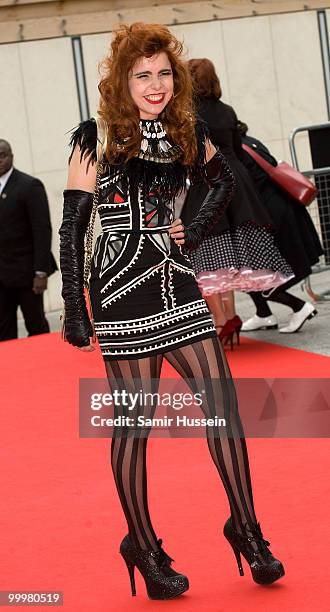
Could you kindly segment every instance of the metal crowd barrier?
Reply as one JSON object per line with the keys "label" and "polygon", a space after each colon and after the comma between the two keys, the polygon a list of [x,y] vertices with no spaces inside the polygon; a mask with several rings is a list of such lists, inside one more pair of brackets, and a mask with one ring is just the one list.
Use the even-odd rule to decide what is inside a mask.
{"label": "metal crowd barrier", "polygon": [[[330,269],[330,165],[314,168],[307,170],[301,170],[298,160],[296,141],[297,135],[307,131],[310,145],[313,145],[311,152],[312,159],[314,159],[319,166],[318,159],[322,159],[330,160],[330,122],[323,124],[304,126],[294,129],[289,137],[289,143],[293,166],[314,182],[318,190],[317,198],[308,208],[309,213],[320,236],[324,250],[324,254],[320,259],[320,263],[312,267],[312,275]],[[330,300],[330,288],[324,292],[317,294],[313,291],[311,277],[307,277],[302,286],[314,301],[321,301]],[[321,144],[320,151],[317,150],[317,144]]]}

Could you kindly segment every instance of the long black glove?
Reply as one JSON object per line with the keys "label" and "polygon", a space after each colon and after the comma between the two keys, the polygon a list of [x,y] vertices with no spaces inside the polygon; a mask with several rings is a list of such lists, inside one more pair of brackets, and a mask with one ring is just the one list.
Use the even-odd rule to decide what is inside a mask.
{"label": "long black glove", "polygon": [[205,179],[209,186],[210,190],[204,201],[198,214],[190,224],[184,228],[184,241],[183,250],[189,252],[197,249],[206,235],[221,216],[233,197],[235,186],[235,181],[234,176],[226,159],[218,150],[214,155],[205,165]]}
{"label": "long black glove", "polygon": [[88,346],[93,332],[86,305],[84,290],[84,238],[91,214],[93,202],[93,194],[80,190],[64,190],[63,220],[59,230],[60,240],[60,265],[62,277],[62,296],[65,306],[65,338],[71,344],[78,347]]}

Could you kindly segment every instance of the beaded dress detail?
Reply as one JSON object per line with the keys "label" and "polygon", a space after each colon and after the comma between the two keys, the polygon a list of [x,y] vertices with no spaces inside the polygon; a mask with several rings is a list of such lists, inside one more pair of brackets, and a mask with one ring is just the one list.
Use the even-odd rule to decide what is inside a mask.
{"label": "beaded dress detail", "polygon": [[167,139],[166,131],[164,129],[160,121],[144,121],[140,120],[140,128],[142,136],[139,158],[151,161],[163,163],[170,163],[181,156],[181,150],[179,146],[171,144]]}

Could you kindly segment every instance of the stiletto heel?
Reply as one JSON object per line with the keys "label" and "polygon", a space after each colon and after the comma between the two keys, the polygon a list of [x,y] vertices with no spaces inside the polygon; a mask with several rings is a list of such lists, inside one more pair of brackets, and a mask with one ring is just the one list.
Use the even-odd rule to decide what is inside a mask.
{"label": "stiletto heel", "polygon": [[244,556],[250,567],[253,580],[259,584],[270,584],[286,574],[282,563],[274,557],[268,547],[271,543],[264,539],[259,523],[255,524],[251,527],[245,522],[245,533],[240,533],[233,528],[231,517],[225,523],[223,531],[224,535],[233,549],[239,569],[240,575],[244,575],[241,560],[241,554]]}
{"label": "stiletto heel", "polygon": [[234,344],[233,339],[234,335],[234,331],[229,332],[227,335],[223,337],[223,343],[225,347],[230,341],[231,350],[235,349],[234,348]]}
{"label": "stiletto heel", "polygon": [[187,591],[189,587],[189,583],[188,578],[184,575],[175,571],[170,566],[173,559],[167,555],[161,546],[163,540],[157,539],[158,551],[141,549],[135,546],[127,534],[121,543],[119,552],[123,557],[128,569],[131,585],[132,595],[136,595],[134,572],[136,566],[144,579],[146,585],[147,593],[149,598],[162,600],[171,599]]}
{"label": "stiletto heel", "polygon": [[135,567],[134,563],[132,563],[127,559],[123,556],[124,559],[127,566],[128,571],[130,579],[131,588],[132,594],[132,596],[135,596],[136,594],[135,578],[134,575]]}
{"label": "stiletto heel", "polygon": [[239,571],[240,575],[244,577],[244,573],[241,560],[241,555],[239,549],[237,548],[230,542],[231,545],[235,555]]}
{"label": "stiletto heel", "polygon": [[234,328],[234,335],[236,332],[237,341],[237,345],[241,344],[240,343],[240,338],[239,340],[240,333],[243,323],[241,319],[238,315],[235,315],[231,320],[232,324]]}

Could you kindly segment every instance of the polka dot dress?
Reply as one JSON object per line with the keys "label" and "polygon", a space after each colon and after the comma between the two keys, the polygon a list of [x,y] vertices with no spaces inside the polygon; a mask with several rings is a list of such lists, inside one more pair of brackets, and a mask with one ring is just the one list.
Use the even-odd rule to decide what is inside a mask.
{"label": "polka dot dress", "polygon": [[218,235],[206,237],[200,247],[189,255],[197,278],[198,284],[205,295],[232,290],[251,291],[263,291],[282,285],[293,276],[293,271],[276,247],[272,233],[264,227],[249,221],[231,230],[225,231]]}

